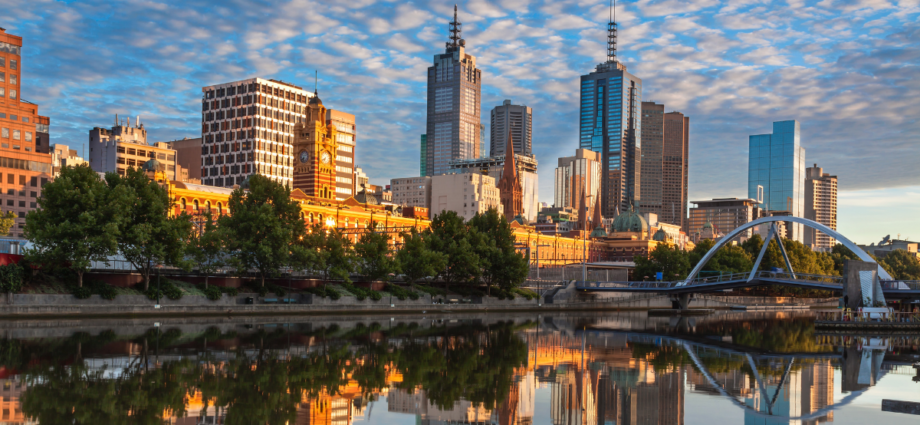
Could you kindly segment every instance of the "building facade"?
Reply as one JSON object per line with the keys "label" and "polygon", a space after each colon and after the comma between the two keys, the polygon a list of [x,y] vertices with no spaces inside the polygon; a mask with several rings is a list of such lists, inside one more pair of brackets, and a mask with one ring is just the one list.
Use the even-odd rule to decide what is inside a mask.
{"label": "building facade", "polygon": [[476,58],[465,52],[465,41],[461,37],[461,24],[457,19],[457,10],[455,5],[454,20],[449,24],[450,36],[444,53],[435,55],[433,64],[428,70],[426,149],[426,175],[431,176],[448,173],[449,161],[477,158],[480,152],[481,138],[481,72],[476,66]]}
{"label": "building facade", "polygon": [[427,176],[427,134],[421,134],[420,137],[420,176]]}
{"label": "building facade", "polygon": [[578,208],[583,193],[591,199],[599,199],[601,191],[601,177],[602,173],[601,154],[587,149],[577,149],[575,155],[571,157],[563,157],[558,159],[558,166],[555,171],[554,186],[554,208]]}
{"label": "building facade", "polygon": [[[736,228],[761,217],[761,212],[756,199],[718,198],[713,200],[693,201],[696,206],[690,209],[688,224],[690,231],[688,235],[693,242],[697,242],[702,239],[710,239],[712,234],[727,234]],[[752,236],[753,231],[749,229],[740,237],[742,241]]]}
{"label": "building facade", "polygon": [[430,212],[432,218],[444,211],[453,211],[466,220],[473,218],[476,214],[484,213],[491,208],[497,209],[500,214],[505,214],[501,201],[499,191],[495,184],[495,177],[473,173],[465,174],[450,174],[431,176],[431,203]]}
{"label": "building facade", "polygon": [[69,166],[77,166],[85,164],[87,163],[79,154],[76,150],[68,148],[69,146],[60,144],[56,144],[51,147],[53,174],[55,178],[59,175],[61,168]]}
{"label": "building facade", "polygon": [[209,86],[202,88],[202,154],[201,179],[205,185],[228,187],[239,184],[249,175],[258,173],[283,184],[289,188],[293,187],[294,155],[293,151],[294,125],[305,121],[307,103],[313,95],[299,87],[280,81],[254,78],[239,81]]}
{"label": "building facade", "polygon": [[136,123],[132,127],[130,118],[120,122],[116,114],[115,125],[110,129],[96,127],[89,131],[89,158],[90,166],[96,171],[102,173],[114,172],[124,176],[128,168],[141,168],[148,160],[155,159],[161,164],[162,170],[170,180],[179,180],[176,163],[176,151],[169,148],[167,143],[159,142],[149,146],[147,142],[147,132],[143,124]]}
{"label": "building facade", "polygon": [[687,198],[689,155],[689,118],[678,112],[665,113],[665,106],[651,102],[642,102],[642,137],[641,182],[639,207],[641,211],[657,214],[661,222],[677,225],[686,230]]}
{"label": "building facade", "polygon": [[21,99],[22,89],[24,85],[22,54],[23,41],[21,37],[6,33],[4,28],[0,28],[0,190],[0,199],[3,211],[12,211],[17,217],[9,235],[13,237],[21,237],[26,213],[37,207],[37,198],[41,196],[41,188],[52,176],[52,160],[47,143],[44,138],[48,134],[50,121],[47,117],[38,116],[39,105]]}
{"label": "building facade", "polygon": [[[514,163],[517,170],[518,179],[522,186],[523,215],[526,221],[531,222],[535,221],[539,212],[539,186],[537,170],[538,162],[534,157],[515,154]],[[490,176],[499,181],[504,175],[505,156],[487,157],[474,159],[450,161],[449,173],[476,173]]]}
{"label": "building facade", "polygon": [[[773,122],[773,134],[751,135],[749,139],[749,165],[748,198],[758,199],[758,185],[763,188],[763,202],[759,207],[774,211],[787,211],[794,217],[805,217],[804,195],[805,191],[805,150],[800,144],[800,125],[796,120]],[[791,238],[804,243],[804,225],[789,222],[787,226]]]}
{"label": "building facade", "polygon": [[510,130],[515,153],[527,156],[532,156],[532,109],[524,105],[513,105],[510,100],[505,100],[503,104],[492,109],[490,125],[490,157],[505,155],[506,138]]}
{"label": "building facade", "polygon": [[[834,230],[837,228],[837,176],[832,176],[827,173],[823,173],[823,169],[814,164],[814,166],[806,169],[805,182],[805,218],[818,222]],[[828,251],[835,245],[836,240],[828,235],[811,228],[805,228],[805,244],[809,246],[814,250]]]}
{"label": "building facade", "polygon": [[511,132],[509,129],[506,146],[507,158],[504,163],[504,169],[498,184],[499,194],[505,217],[509,222],[519,217],[523,217],[523,192],[521,184],[514,161],[515,153]]}
{"label": "building facade", "polygon": [[424,176],[422,177],[415,177],[391,179],[390,188],[392,192],[392,202],[397,205],[413,207],[430,208],[431,200],[431,190],[432,188],[431,177]]}
{"label": "building facade", "polygon": [[357,194],[354,182],[354,177],[356,138],[356,125],[355,116],[338,110],[328,109],[326,115],[327,122],[335,127],[336,131],[336,160],[335,164],[336,172],[336,182],[335,187],[337,200],[344,200]]}
{"label": "building facade", "polygon": [[326,120],[327,111],[319,97],[315,95],[309,99],[304,121],[295,125],[295,135],[293,146],[296,158],[293,176],[293,187],[303,192],[306,196],[330,200],[338,200],[337,187],[338,165],[338,133],[335,125]]}
{"label": "building facade", "polygon": [[202,157],[204,153],[202,149],[202,138],[187,138],[166,142],[166,146],[176,152],[176,164],[181,173],[183,169],[187,174],[186,179],[178,178],[178,180],[201,184]]}

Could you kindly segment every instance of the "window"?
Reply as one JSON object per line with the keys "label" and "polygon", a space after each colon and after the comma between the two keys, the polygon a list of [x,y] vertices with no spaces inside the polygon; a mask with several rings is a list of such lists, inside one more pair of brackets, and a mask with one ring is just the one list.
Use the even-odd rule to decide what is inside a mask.
{"label": "window", "polygon": [[31,187],[37,187],[38,183],[38,178],[36,177],[31,177],[30,184]]}
{"label": "window", "polygon": [[[26,184],[26,179],[24,175],[19,175],[19,184],[23,186],[27,185]],[[23,190],[19,192],[21,196],[25,196],[25,191]]]}
{"label": "window", "polygon": [[[7,177],[8,175],[7,183],[10,184],[15,184],[15,176],[12,174],[8,174]],[[12,189],[10,189],[10,193],[8,194],[12,195]]]}
{"label": "window", "polygon": [[11,196],[14,196],[15,194],[15,190],[13,189],[8,189],[7,194]]}
{"label": "window", "polygon": [[0,73],[0,82],[5,82],[5,73],[1,72]]}
{"label": "window", "polygon": [[8,138],[10,137],[8,128],[2,128],[2,133],[0,133],[0,137],[4,138]]}
{"label": "window", "polygon": [[8,206],[12,207],[16,205],[15,204],[14,200],[10,199],[8,200],[7,201],[7,206]]}
{"label": "window", "polygon": [[19,69],[18,68],[18,61],[14,59],[11,59],[10,62],[10,69],[15,70]]}
{"label": "window", "polygon": [[30,142],[33,140],[32,137],[32,132],[27,132],[29,131],[25,132],[25,140],[26,142]]}
{"label": "window", "polygon": [[30,197],[35,198],[37,198],[37,192],[33,191],[30,191]]}
{"label": "window", "polygon": [[5,97],[5,89],[4,87],[0,87],[0,97]]}
{"label": "window", "polygon": [[5,62],[6,58],[1,56],[0,57],[0,67],[5,67]]}
{"label": "window", "polygon": [[23,207],[23,209],[26,205],[26,201],[19,201],[19,207]]}
{"label": "window", "polygon": [[11,74],[10,76],[10,80],[9,80],[11,85],[16,85],[18,81],[18,78],[16,74]]}
{"label": "window", "polygon": [[13,89],[11,89],[10,92],[10,99],[17,99],[17,91]]}
{"label": "window", "polygon": [[14,130],[13,133],[13,139],[16,140],[20,140],[21,138],[21,134],[20,130]]}

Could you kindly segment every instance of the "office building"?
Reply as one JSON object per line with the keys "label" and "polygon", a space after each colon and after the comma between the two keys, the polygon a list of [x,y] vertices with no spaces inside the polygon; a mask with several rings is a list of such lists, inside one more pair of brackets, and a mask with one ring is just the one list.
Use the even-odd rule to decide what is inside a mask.
{"label": "office building", "polygon": [[496,107],[491,111],[490,132],[490,157],[505,155],[506,140],[509,130],[513,141],[514,151],[518,154],[532,157],[532,108],[522,105],[512,105],[511,100],[505,100],[502,105]]}
{"label": "office building", "polygon": [[461,37],[461,24],[457,19],[457,10],[455,5],[454,19],[449,25],[450,36],[444,53],[435,55],[433,65],[428,68],[428,73],[426,146],[427,154],[425,175],[432,176],[448,173],[449,161],[478,158],[480,151],[482,126],[480,116],[481,88],[481,72],[476,66],[476,58],[465,51],[465,41]]}
{"label": "office building", "polygon": [[424,176],[422,177],[415,177],[391,179],[390,188],[392,192],[392,202],[397,205],[404,206],[426,208],[430,208],[431,198],[431,177]]}
{"label": "office building", "polygon": [[202,155],[201,178],[204,185],[230,187],[239,184],[249,175],[258,173],[283,184],[289,188],[293,187],[294,158],[293,145],[295,124],[305,122],[307,103],[313,95],[299,87],[281,81],[254,78],[210,86],[202,88]]}
{"label": "office building", "polygon": [[203,155],[202,146],[202,138],[187,138],[166,142],[166,146],[176,152],[176,165],[183,170],[187,170],[187,175],[183,181],[180,175],[178,180],[197,184],[201,184],[202,159]]}
{"label": "office building", "polygon": [[336,146],[337,150],[335,156],[336,162],[335,166],[336,172],[335,182],[336,200],[344,200],[357,194],[353,180],[354,170],[356,139],[356,125],[355,116],[338,110],[328,109],[326,113],[326,118],[327,122],[335,127],[336,131]]}
{"label": "office building", "polygon": [[420,137],[420,176],[427,176],[427,134],[422,134]]}
{"label": "office building", "polygon": [[[804,217],[805,167],[805,150],[800,144],[800,125],[796,120],[773,122],[773,134],[751,135],[749,139],[749,163],[748,198],[758,199],[758,185],[762,187],[763,202],[759,207],[773,211],[787,211],[794,217]],[[788,222],[786,227],[790,238],[804,243],[804,228],[801,224]]]}
{"label": "office building", "polygon": [[60,144],[56,144],[51,147],[53,174],[55,178],[59,175],[61,168],[69,166],[77,166],[87,163],[76,150],[68,148],[69,146]]}
{"label": "office building", "polygon": [[651,102],[642,102],[642,139],[641,180],[639,210],[657,214],[661,222],[677,225],[686,231],[687,191],[688,182],[689,118],[678,112],[665,113],[665,106]]}
{"label": "office building", "polygon": [[21,99],[22,87],[24,86],[22,54],[23,41],[21,37],[6,33],[4,28],[0,28],[0,187],[2,191],[0,197],[3,211],[12,211],[17,217],[8,235],[21,238],[26,213],[37,207],[37,199],[41,194],[41,188],[52,176],[52,160],[47,143],[44,138],[47,134],[50,122],[48,118],[38,115],[39,105]]}
{"label": "office building", "polygon": [[50,154],[51,149],[50,140],[50,118],[42,116],[36,116],[36,129],[35,150],[36,152]]}
{"label": "office building", "polygon": [[[523,218],[528,222],[532,222],[536,220],[539,209],[539,189],[537,169],[538,163],[534,157],[514,154],[514,164],[517,170],[518,179],[522,187]],[[457,160],[449,162],[449,173],[473,173],[487,175],[494,178],[498,181],[503,177],[505,168],[505,156],[487,157],[464,160]]]}
{"label": "office building", "polygon": [[[691,202],[696,205],[690,209],[688,224],[690,230],[688,237],[695,243],[702,239],[711,239],[711,235],[719,234],[723,235],[727,234],[736,228],[761,217],[762,212],[755,199],[723,198]],[[752,236],[753,230],[749,229],[739,236],[741,241]]]}
{"label": "office building", "polygon": [[434,175],[431,180],[431,203],[430,212],[432,217],[448,210],[454,211],[465,220],[469,220],[479,213],[484,213],[491,208],[496,209],[500,214],[504,214],[504,210],[500,200],[499,191],[495,184],[495,177],[473,173]]}
{"label": "office building", "polygon": [[167,179],[179,181],[176,163],[176,151],[169,148],[167,143],[159,142],[149,146],[147,142],[147,132],[143,124],[136,122],[132,126],[130,117],[121,122],[116,114],[114,125],[111,129],[96,127],[89,131],[89,158],[90,166],[96,171],[102,173],[114,172],[124,176],[128,168],[142,168],[146,162],[153,159],[157,160]]}
{"label": "office building", "polygon": [[354,193],[360,193],[363,188],[369,185],[369,178],[366,173],[364,173],[362,168],[356,166],[353,170]]}
{"label": "office building", "polygon": [[580,118],[579,147],[600,153],[602,158],[601,206],[603,215],[611,217],[618,211],[625,211],[632,205],[637,205],[640,200],[642,144],[641,114],[642,80],[626,71],[627,66],[616,59],[617,24],[611,20],[608,24],[608,45],[606,62],[597,65],[595,70],[580,78]]}
{"label": "office building", "polygon": [[558,159],[558,166],[555,170],[554,189],[554,208],[578,208],[583,193],[591,199],[598,199],[601,192],[601,175],[602,171],[601,154],[587,149],[576,149],[575,155],[571,157],[563,157]]}
{"label": "office building", "polygon": [[[805,185],[805,218],[815,221],[835,230],[837,225],[837,176],[833,176],[823,173],[823,169],[814,164],[814,167],[806,168]],[[805,233],[805,244],[809,246],[814,250],[829,251],[837,241],[828,235],[808,227],[804,229]]]}

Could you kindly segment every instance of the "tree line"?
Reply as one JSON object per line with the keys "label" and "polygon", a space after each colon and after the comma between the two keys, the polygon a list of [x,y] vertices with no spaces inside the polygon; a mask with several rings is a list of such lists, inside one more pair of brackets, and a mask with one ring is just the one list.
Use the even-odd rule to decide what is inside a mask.
{"label": "tree line", "polygon": [[231,268],[240,276],[255,275],[263,288],[267,279],[280,276],[283,270],[317,273],[325,279],[349,282],[352,274],[357,273],[370,281],[386,280],[401,274],[408,283],[426,281],[513,289],[525,281],[528,271],[528,260],[514,249],[514,234],[509,224],[495,209],[479,214],[467,222],[453,211],[447,211],[433,218],[430,228],[420,231],[416,229],[400,234],[401,243],[395,248],[391,234],[378,231],[375,223],[354,242],[341,229],[306,225],[299,204],[290,198],[290,189],[261,175],[250,175],[248,189],[234,189],[228,202],[229,214],[214,217],[209,210],[195,216],[183,212],[178,215],[170,214],[173,203],[164,187],[149,179],[143,170],[129,169],[124,176],[110,172],[102,179],[87,165],[62,168],[59,177],[45,186],[38,208],[27,215],[24,234],[33,244],[25,255],[33,264],[66,265],[76,273],[78,286],[82,287],[84,273],[91,269],[93,262],[106,262],[119,253],[142,275],[144,291],[148,289],[151,275],[162,265],[197,271],[206,277],[224,268]]}

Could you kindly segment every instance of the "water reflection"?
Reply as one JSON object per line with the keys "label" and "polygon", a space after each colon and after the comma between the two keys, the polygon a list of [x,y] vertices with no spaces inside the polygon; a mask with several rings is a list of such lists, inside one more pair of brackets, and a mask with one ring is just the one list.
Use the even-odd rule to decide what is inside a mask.
{"label": "water reflection", "polygon": [[[726,412],[746,424],[814,424],[835,422],[877,384],[892,382],[907,389],[902,399],[920,402],[909,364],[916,362],[920,338],[909,336],[848,336],[816,334],[807,316],[726,314],[722,316],[679,321],[625,314],[536,316],[528,315],[442,318],[289,319],[287,323],[260,323],[175,321],[156,328],[136,320],[114,330],[95,325],[70,328],[38,324],[11,329],[0,342],[0,423],[81,424],[306,424],[350,425],[357,422],[379,423],[531,425],[667,425],[706,421]],[[688,419],[687,409],[705,405],[722,410],[703,413]],[[917,418],[875,411],[892,424]]]}

